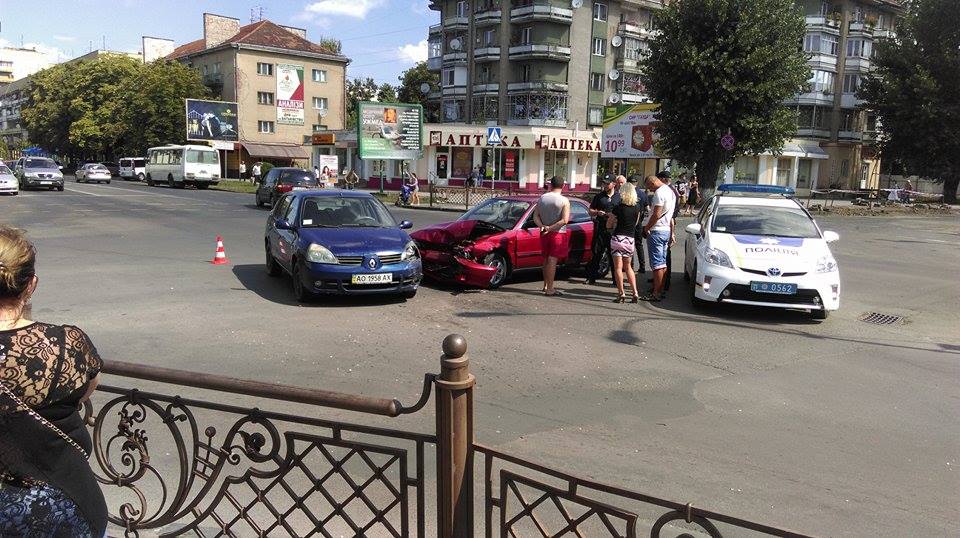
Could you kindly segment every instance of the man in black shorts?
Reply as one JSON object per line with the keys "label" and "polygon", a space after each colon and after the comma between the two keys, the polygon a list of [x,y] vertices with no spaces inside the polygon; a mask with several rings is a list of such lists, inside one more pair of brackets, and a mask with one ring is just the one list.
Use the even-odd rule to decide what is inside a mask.
{"label": "man in black shorts", "polygon": [[603,191],[595,195],[588,212],[594,220],[594,229],[591,249],[592,257],[586,268],[587,276],[587,284],[594,285],[599,277],[598,270],[600,266],[600,261],[606,258],[609,267],[613,267],[610,257],[610,233],[606,226],[609,214],[620,202],[620,195],[617,191],[617,185],[613,178],[610,174],[605,174],[601,181]]}

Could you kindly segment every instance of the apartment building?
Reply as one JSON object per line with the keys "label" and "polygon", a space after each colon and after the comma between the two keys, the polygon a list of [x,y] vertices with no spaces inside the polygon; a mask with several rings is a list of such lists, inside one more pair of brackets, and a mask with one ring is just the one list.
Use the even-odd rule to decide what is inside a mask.
{"label": "apartment building", "polygon": [[878,125],[876,117],[862,110],[863,102],[855,97],[862,79],[870,72],[874,44],[880,39],[893,36],[898,17],[903,13],[902,1],[893,0],[797,0],[805,15],[806,27],[803,48],[809,55],[811,74],[807,91],[787,102],[798,111],[798,130],[795,138],[787,142],[782,153],[738,158],[734,166],[726,171],[726,180],[792,186],[801,190],[829,187],[854,190],[879,187],[880,156],[875,145]]}
{"label": "apartment building", "polygon": [[[242,160],[250,171],[254,162],[261,161],[281,165],[301,164],[310,166],[319,161],[319,149],[313,148],[311,137],[314,132],[342,129],[345,123],[345,72],[349,59],[335,51],[308,40],[304,29],[278,25],[266,19],[242,26],[239,19],[212,14],[204,14],[204,37],[176,48],[166,57],[197,69],[202,75],[204,83],[222,100],[238,102],[239,124],[239,142],[227,153],[226,166],[228,174],[235,177]],[[300,86],[293,78],[301,77]]]}
{"label": "apartment building", "polygon": [[[429,29],[428,68],[440,74],[440,88],[429,96],[439,104],[440,124],[425,127],[431,134],[425,153],[426,166],[421,170],[441,183],[459,184],[476,165],[484,168],[489,175],[523,188],[541,188],[545,179],[559,174],[576,190],[595,186],[600,147],[600,131],[604,105],[648,101],[637,64],[653,35],[652,16],[665,2],[658,0],[618,0],[598,2],[582,0],[432,0],[431,9],[439,12],[441,22]],[[486,144],[487,126],[498,125],[509,145],[494,150]]]}
{"label": "apartment building", "polygon": [[0,86],[23,78],[52,65],[48,55],[33,48],[15,47],[0,47]]}

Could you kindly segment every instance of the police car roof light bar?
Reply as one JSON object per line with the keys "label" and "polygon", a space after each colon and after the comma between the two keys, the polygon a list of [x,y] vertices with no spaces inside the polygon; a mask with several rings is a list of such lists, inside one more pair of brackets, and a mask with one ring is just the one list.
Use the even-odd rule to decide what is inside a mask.
{"label": "police car roof light bar", "polygon": [[791,196],[795,194],[795,188],[789,187],[770,185],[738,184],[726,183],[718,186],[716,190],[720,193],[733,193],[772,194],[778,194],[786,196]]}

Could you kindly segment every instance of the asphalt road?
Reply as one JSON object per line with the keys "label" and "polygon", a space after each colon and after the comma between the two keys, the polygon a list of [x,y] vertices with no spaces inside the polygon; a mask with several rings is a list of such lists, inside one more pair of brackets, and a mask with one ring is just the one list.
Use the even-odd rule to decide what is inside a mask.
{"label": "asphalt road", "polygon": [[[304,306],[293,303],[288,279],[271,279],[264,274],[262,240],[266,211],[255,207],[251,195],[148,187],[138,184],[80,185],[68,181],[65,192],[29,192],[0,199],[0,221],[27,228],[39,251],[40,287],[34,301],[35,318],[83,326],[106,358],[412,401],[418,396],[423,373],[438,371],[439,341],[453,331],[467,336],[473,372],[477,375],[476,433],[481,442],[602,481],[715,510],[815,534],[834,536],[955,536],[960,534],[960,434],[960,326],[958,322],[960,222],[957,218],[823,218],[821,223],[842,236],[834,248],[843,279],[842,309],[825,322],[811,321],[805,314],[746,308],[690,309],[679,273],[668,301],[658,304],[614,305],[612,289],[583,287],[581,275],[572,274],[563,298],[541,297],[535,275],[523,277],[494,292],[467,292],[431,284],[412,301],[385,299],[335,300]],[[432,432],[433,415],[429,409],[402,419],[370,419],[343,411],[323,415]],[[455,217],[450,213],[396,209],[396,216],[421,226]],[[866,311],[906,316],[906,324],[879,326],[857,320]],[[231,265],[213,267],[214,237],[222,234]],[[676,249],[675,271],[681,267],[682,249]]]}

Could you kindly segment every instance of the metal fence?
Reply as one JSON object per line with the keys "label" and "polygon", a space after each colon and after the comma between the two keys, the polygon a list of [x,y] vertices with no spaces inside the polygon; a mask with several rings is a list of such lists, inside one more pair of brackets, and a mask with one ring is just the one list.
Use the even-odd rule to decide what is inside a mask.
{"label": "metal fence", "polygon": [[[95,441],[92,461],[110,505],[110,521],[132,538],[146,532],[169,536],[283,536],[470,537],[479,531],[488,537],[608,536],[633,537],[642,531],[655,538],[668,529],[672,535],[690,536],[690,532],[719,537],[722,526],[765,535],[799,537],[804,535],[581,478],[474,442],[473,401],[474,376],[470,373],[464,338],[453,334],[444,340],[440,374],[425,374],[421,398],[410,407],[394,400],[307,389],[112,361],[106,362],[103,371],[131,383],[136,379],[216,392],[211,400],[202,400],[142,391],[134,387],[100,386],[96,406],[88,402],[84,410]],[[391,417],[415,413],[424,408],[435,390],[436,430],[429,434],[328,420],[318,416],[323,407]],[[265,405],[304,404],[318,408],[308,416],[230,404],[231,395],[255,396]],[[482,467],[483,519],[475,521],[475,469]]]}
{"label": "metal fence", "polygon": [[507,196],[519,193],[512,186],[505,189],[501,188],[500,189],[476,187],[452,187],[438,186],[431,184],[429,188],[429,193],[430,207],[448,205],[462,207],[466,210],[473,206],[480,204],[488,199],[500,196]]}

